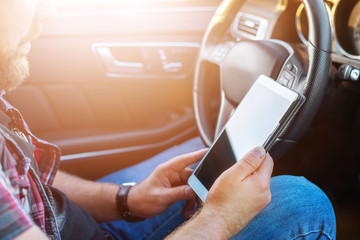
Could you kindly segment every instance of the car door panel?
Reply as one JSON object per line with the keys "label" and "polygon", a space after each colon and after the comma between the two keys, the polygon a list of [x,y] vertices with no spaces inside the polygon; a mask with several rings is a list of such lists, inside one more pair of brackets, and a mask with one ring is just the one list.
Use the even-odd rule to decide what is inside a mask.
{"label": "car door panel", "polygon": [[94,167],[92,172],[90,165],[96,166],[96,161],[109,162],[115,168],[126,166],[142,160],[161,150],[197,134],[192,108],[192,74],[200,42],[208,22],[220,1],[141,1],[142,4],[107,0],[108,1],[70,2],[58,2],[58,17],[54,20],[44,24],[43,32],[39,40],[33,42],[29,58],[31,65],[31,77],[20,87],[4,96],[15,106],[20,109],[33,132],[39,137],[59,145],[63,153],[62,164],[67,170],[78,173],[80,167],[85,170],[79,174],[90,178],[94,178],[111,171]]}

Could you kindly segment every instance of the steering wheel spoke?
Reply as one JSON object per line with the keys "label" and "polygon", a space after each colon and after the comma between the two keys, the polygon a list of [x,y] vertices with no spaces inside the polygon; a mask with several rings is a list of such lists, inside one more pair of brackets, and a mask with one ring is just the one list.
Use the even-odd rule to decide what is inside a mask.
{"label": "steering wheel spoke", "polygon": [[235,106],[228,101],[225,95],[224,91],[221,91],[221,96],[219,112],[217,121],[216,125],[215,134],[215,138],[219,135],[224,126],[229,118],[232,114],[235,109]]}
{"label": "steering wheel spoke", "polygon": [[298,56],[299,55],[291,54],[289,58],[285,61],[276,81],[280,84],[290,89],[301,93],[304,86],[304,82],[307,80],[304,78],[306,70],[302,63],[302,62],[301,58],[300,60]]}
{"label": "steering wheel spoke", "polygon": [[225,58],[235,44],[235,43],[230,41],[220,44],[219,44],[212,49],[212,51],[209,51],[209,53],[206,60],[216,65],[221,66]]}

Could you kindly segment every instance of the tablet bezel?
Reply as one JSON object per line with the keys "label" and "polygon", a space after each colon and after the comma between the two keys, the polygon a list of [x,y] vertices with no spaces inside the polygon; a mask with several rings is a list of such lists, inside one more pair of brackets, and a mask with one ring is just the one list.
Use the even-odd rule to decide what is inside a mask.
{"label": "tablet bezel", "polygon": [[[288,100],[292,102],[286,112],[285,111],[282,118],[279,122],[277,126],[264,142],[261,144],[268,152],[271,147],[286,125],[291,118],[297,111],[305,101],[305,97],[304,96],[289,89],[279,84],[272,79],[264,75],[260,75],[248,92],[245,96],[244,99],[251,93],[252,89],[256,87],[256,84],[260,84],[279,95]],[[212,149],[214,145],[218,140],[223,133],[227,126],[229,122],[229,120],[214,142],[189,178],[188,183],[190,186],[203,202],[205,202],[208,191],[207,189],[197,177],[194,173],[196,172],[206,158],[208,154]],[[242,103],[241,101],[237,109],[238,109]],[[233,115],[237,112],[235,111]]]}

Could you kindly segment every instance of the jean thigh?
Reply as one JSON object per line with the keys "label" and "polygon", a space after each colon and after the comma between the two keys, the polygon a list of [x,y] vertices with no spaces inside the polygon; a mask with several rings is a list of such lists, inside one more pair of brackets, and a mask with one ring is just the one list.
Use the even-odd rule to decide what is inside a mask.
{"label": "jean thigh", "polygon": [[330,201],[322,190],[307,180],[303,177],[287,176],[278,176],[271,179],[271,187],[272,199],[269,205],[257,216],[239,233],[232,239],[259,239],[263,240],[284,239],[305,239],[309,240],[316,239],[335,239],[336,235],[336,223],[334,210]]}

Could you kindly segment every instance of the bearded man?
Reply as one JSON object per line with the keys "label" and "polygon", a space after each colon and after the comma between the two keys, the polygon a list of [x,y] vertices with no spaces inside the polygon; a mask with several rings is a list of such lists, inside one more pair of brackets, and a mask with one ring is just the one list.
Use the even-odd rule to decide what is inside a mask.
{"label": "bearded man", "polygon": [[[194,214],[196,207],[195,194],[186,183],[192,171],[189,166],[199,161],[205,152],[199,139],[193,139],[181,145],[181,151],[176,151],[172,148],[138,165],[118,171],[96,182],[86,180],[58,171],[60,155],[58,147],[37,138],[31,133],[19,112],[1,97],[0,107],[0,239],[161,239],[166,237],[173,239],[252,239],[335,239],[335,216],[330,202],[323,192],[304,178],[285,176],[271,178],[273,163],[271,156],[261,147],[256,147],[232,167],[221,175],[210,190],[205,204]],[[31,47],[30,42],[39,36],[41,29],[40,21],[52,17],[55,13],[54,4],[49,0],[0,0],[0,89],[3,93],[13,90],[29,76],[29,67],[27,56]],[[129,171],[136,174],[141,182],[132,187],[121,183],[127,181],[123,176],[128,176]],[[146,177],[142,170],[146,164],[147,169],[154,169],[150,175]],[[196,151],[175,157],[179,152]],[[186,221],[181,215],[181,210],[185,217],[191,219]]]}

